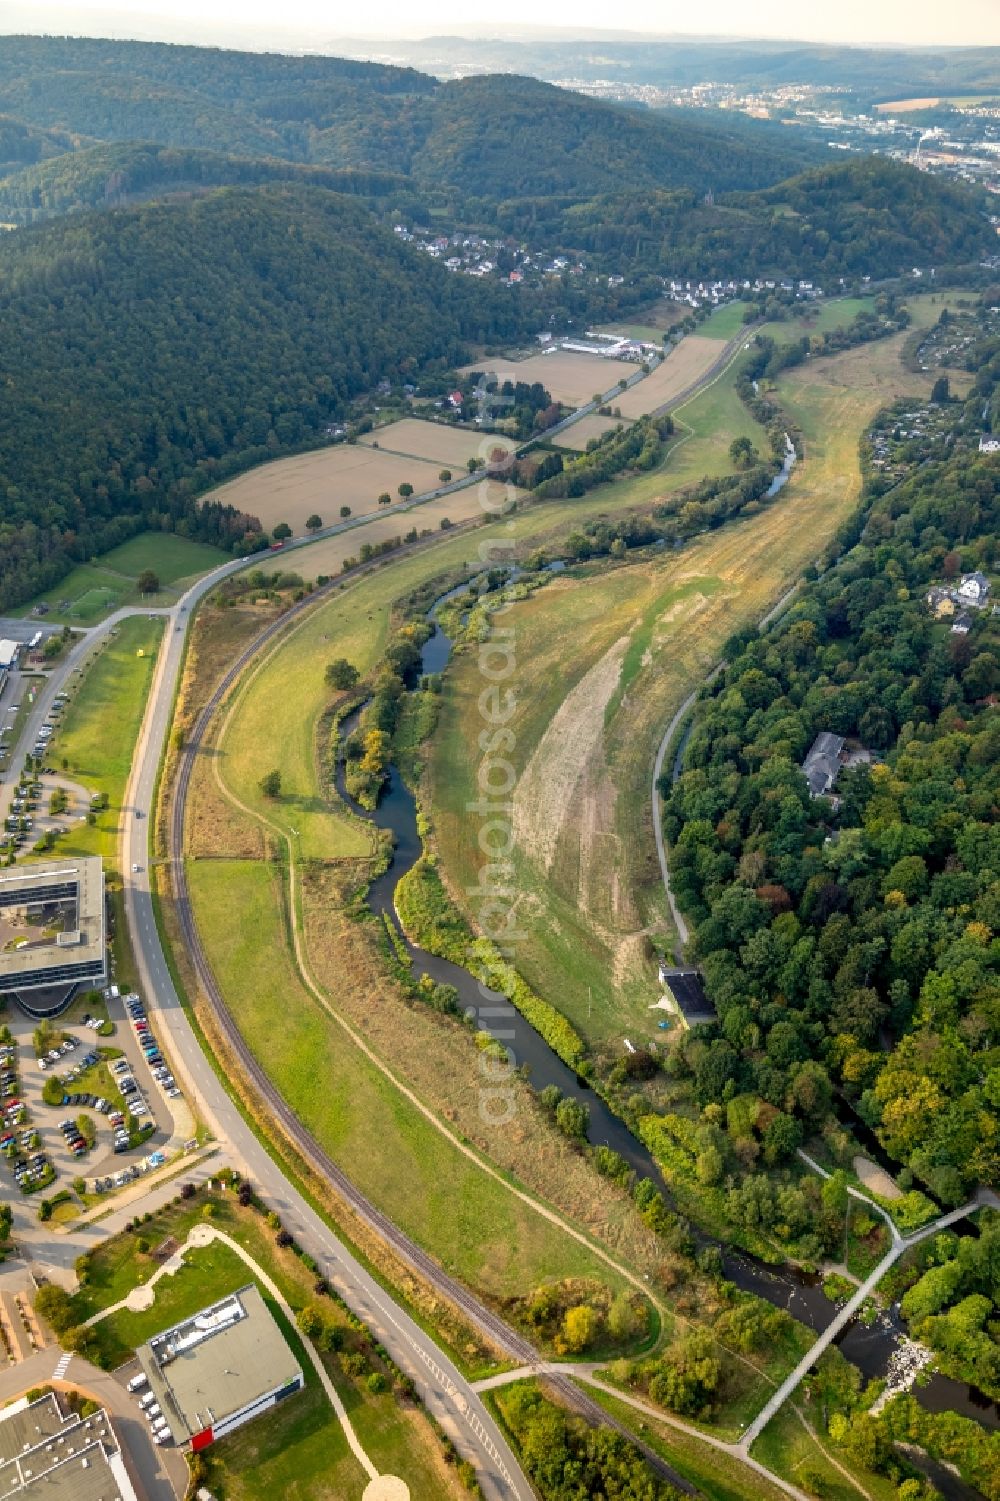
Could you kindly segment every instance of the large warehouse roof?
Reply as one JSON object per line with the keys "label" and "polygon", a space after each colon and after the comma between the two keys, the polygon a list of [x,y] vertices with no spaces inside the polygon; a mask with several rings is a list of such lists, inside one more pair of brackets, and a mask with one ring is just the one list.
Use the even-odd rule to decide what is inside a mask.
{"label": "large warehouse roof", "polygon": [[0,1415],[0,1495],[16,1501],[136,1501],[136,1496],[106,1411],[100,1410],[85,1419],[63,1411],[52,1392],[31,1403],[11,1409],[7,1416]]}
{"label": "large warehouse roof", "polygon": [[104,883],[102,862],[99,856],[34,863],[0,870],[0,991],[25,988],[63,978],[85,978],[89,973],[102,974],[105,960]]}

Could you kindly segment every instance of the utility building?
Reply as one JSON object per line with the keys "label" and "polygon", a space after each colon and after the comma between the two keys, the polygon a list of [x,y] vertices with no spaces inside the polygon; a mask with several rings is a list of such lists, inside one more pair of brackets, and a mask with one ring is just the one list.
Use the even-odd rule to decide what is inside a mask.
{"label": "utility building", "polygon": [[194,1452],[204,1448],[304,1387],[303,1373],[256,1286],[247,1285],[184,1322],[155,1336],[136,1353],[177,1445],[188,1444]]}

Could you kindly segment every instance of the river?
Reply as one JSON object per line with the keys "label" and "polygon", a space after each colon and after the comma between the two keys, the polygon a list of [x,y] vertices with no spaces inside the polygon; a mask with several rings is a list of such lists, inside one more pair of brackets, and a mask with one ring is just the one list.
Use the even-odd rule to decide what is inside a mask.
{"label": "river", "polygon": [[[394,901],[395,887],[422,854],[415,798],[394,764],[374,814],[364,809],[346,791],[343,760],[338,759],[336,777],[337,792],[354,812],[392,835],[393,851],[389,866],[370,885],[367,899],[373,913],[390,921],[402,940],[416,971],[455,988],[462,1009],[510,1050],[518,1067],[525,1067],[536,1091],[554,1083],[566,1095],[576,1095],[590,1107],[588,1142],[613,1148],[639,1176],[652,1179],[672,1204],[672,1196],[651,1153],[588,1083],[568,1066],[502,994],[488,990],[465,968],[430,954],[410,942],[399,923]],[[693,1226],[692,1233],[699,1246],[716,1245],[721,1253],[724,1275],[743,1290],[782,1308],[819,1334],[833,1321],[836,1311],[816,1279],[787,1266],[772,1267],[746,1253],[733,1251]],[[836,1342],[843,1353],[869,1380],[885,1375],[901,1326],[896,1307],[867,1328],[855,1319]],[[1000,1407],[970,1387],[936,1374],[913,1394],[930,1411],[953,1410],[993,1430],[1000,1428]],[[428,676],[442,673],[450,659],[453,642],[442,629],[437,615],[441,605],[467,591],[464,583],[439,599],[428,614],[434,631],[422,649],[422,672]],[[361,706],[341,721],[342,739],[354,732]]]}

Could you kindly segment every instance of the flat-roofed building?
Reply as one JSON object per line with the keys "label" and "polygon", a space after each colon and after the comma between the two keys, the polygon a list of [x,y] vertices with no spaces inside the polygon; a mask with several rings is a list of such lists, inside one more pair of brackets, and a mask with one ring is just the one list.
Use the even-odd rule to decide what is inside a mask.
{"label": "flat-roofed building", "polygon": [[0,869],[0,995],[12,995],[32,1015],[54,1015],[68,1003],[80,983],[101,987],[107,980],[105,889],[102,861],[98,856],[58,860]]}
{"label": "flat-roofed building", "polygon": [[84,1419],[71,1411],[64,1411],[55,1394],[51,1392],[33,1402],[15,1403],[7,1411],[0,1410],[0,1497],[21,1501],[139,1501],[108,1414],[102,1409]]}
{"label": "flat-roofed building", "polygon": [[177,1445],[190,1443],[194,1452],[204,1448],[304,1387],[303,1372],[255,1284],[236,1290],[198,1314],[156,1336],[137,1350],[138,1359]]}
{"label": "flat-roofed building", "polygon": [[16,665],[21,647],[21,643],[16,642],[5,639],[0,639],[0,670],[8,671]]}

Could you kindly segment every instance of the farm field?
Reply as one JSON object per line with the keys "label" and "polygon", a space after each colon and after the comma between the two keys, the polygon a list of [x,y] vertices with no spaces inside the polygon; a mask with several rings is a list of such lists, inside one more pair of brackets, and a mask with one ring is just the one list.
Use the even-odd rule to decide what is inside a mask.
{"label": "farm field", "polygon": [[508,379],[528,383],[541,382],[555,400],[569,406],[577,407],[586,403],[599,391],[603,394],[611,390],[619,379],[636,375],[636,364],[593,355],[557,350],[551,354],[533,354],[520,361],[484,359],[462,368],[461,374],[476,371],[494,373],[501,382]]}
{"label": "farm field", "polygon": [[376,511],[378,494],[387,491],[395,501],[399,484],[410,483],[418,495],[439,488],[439,464],[401,457],[357,444],[341,444],[260,465],[207,493],[202,499],[231,505],[259,518],[266,531],[285,521],[297,537],[304,533],[306,520],[315,512],[327,526],[337,521],[341,505],[350,505],[353,514],[366,514]]}
{"label": "farm field", "polygon": [[634,420],[674,399],[702,377],[720,357],[724,345],[720,340],[688,334],[655,370],[635,386],[614,399],[614,404],[626,419]]}
{"label": "farm field", "polygon": [[556,447],[578,450],[583,450],[592,438],[598,438],[618,425],[620,419],[601,416],[592,412],[556,435],[551,440]]}
{"label": "farm field", "polygon": [[437,532],[445,519],[455,524],[499,511],[512,502],[525,498],[525,492],[499,482],[483,480],[443,496],[413,506],[398,504],[364,525],[318,541],[292,553],[288,566],[306,579],[313,580],[322,576],[332,577],[340,572],[345,558],[357,557],[363,544],[376,545],[382,541],[403,535],[412,528],[422,531]]}
{"label": "farm field", "polygon": [[[218,548],[179,537],[172,533],[148,532],[131,539],[90,563],[78,565],[59,583],[12,613],[18,616],[28,615],[39,603],[47,603],[46,621],[90,626],[123,606],[140,603],[156,607],[170,606],[195,578],[226,561],[230,555]],[[146,569],[153,569],[162,585],[158,593],[140,596],[136,587],[137,576]]]}
{"label": "farm field", "polygon": [[[899,360],[902,336],[797,368],[781,381],[779,397],[803,429],[807,455],[776,502],[756,516],[695,539],[678,554],[578,579],[562,577],[508,613],[504,623],[516,632],[518,675],[509,683],[519,702],[509,727],[517,742],[511,757],[520,779],[514,795],[515,879],[525,935],[518,945],[517,967],[537,993],[555,1001],[579,1030],[617,1057],[625,1034],[635,1043],[655,1034],[648,1007],[656,998],[655,968],[644,939],[669,936],[650,823],[649,783],[656,744],[672,713],[715,662],[729,633],[762,617],[831,536],[859,493],[857,446],[861,431],[880,406],[899,392],[927,390],[927,380],[903,372]],[[478,769],[466,751],[479,690],[474,653],[459,654],[449,672],[430,761],[430,798],[439,849],[453,891],[475,886],[480,859],[466,808]],[[724,399],[727,381],[720,381],[682,412],[695,434],[711,424],[706,410]],[[692,436],[685,451],[701,450],[700,440]]]}
{"label": "farm field", "polygon": [[377,429],[359,439],[359,445],[411,457],[451,468],[456,478],[465,470],[469,458],[488,459],[493,450],[499,448],[509,452],[518,446],[515,440],[500,434],[491,434],[413,418],[406,418]]}
{"label": "farm field", "polygon": [[65,759],[67,775],[89,791],[107,793],[109,808],[97,814],[95,825],[75,823],[57,845],[57,853],[75,856],[101,854],[108,869],[117,868],[117,846],[125,788],[164,629],[163,619],[137,616],[126,619],[81,675],[68,685],[71,699],[60,730],[54,740],[54,760],[60,767]]}

